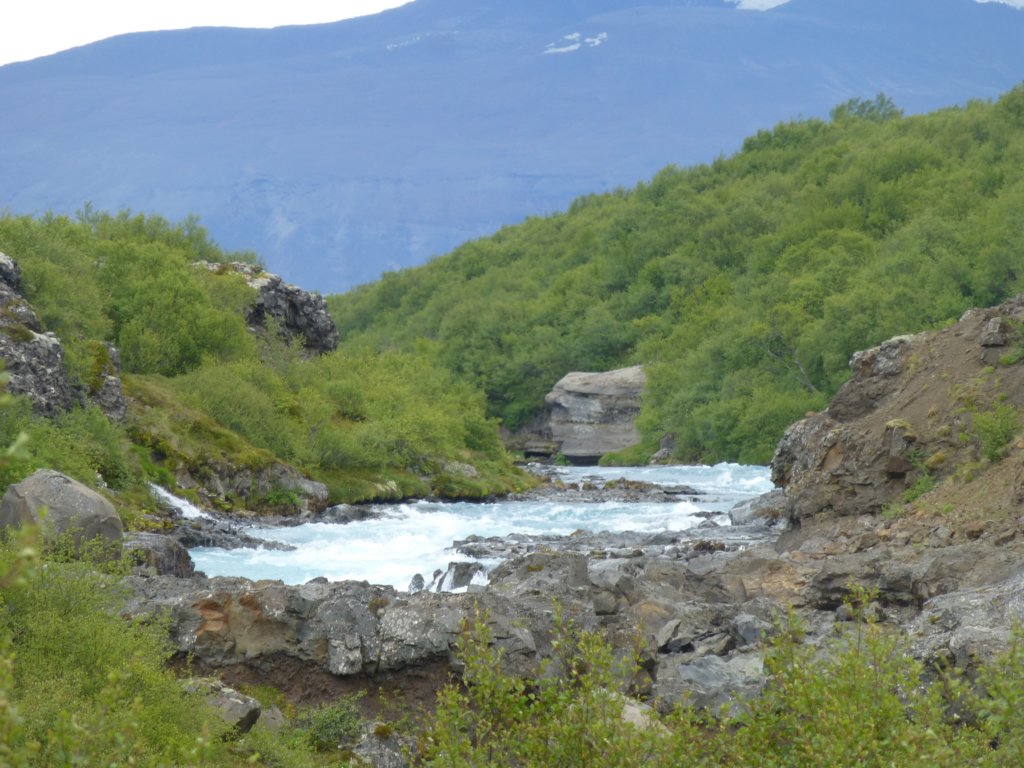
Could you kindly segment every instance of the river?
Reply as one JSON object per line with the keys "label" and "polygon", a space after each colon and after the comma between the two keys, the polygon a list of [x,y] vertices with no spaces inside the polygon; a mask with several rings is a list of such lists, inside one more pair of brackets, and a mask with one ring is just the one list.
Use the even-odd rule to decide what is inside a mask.
{"label": "river", "polygon": [[[190,550],[197,569],[211,576],[242,576],[252,579],[278,579],[289,584],[300,584],[320,575],[332,580],[362,580],[406,590],[414,574],[423,574],[429,583],[433,571],[446,569],[451,562],[473,560],[450,549],[454,541],[474,536],[540,535],[569,534],[579,530],[619,532],[685,531],[709,518],[721,526],[729,526],[728,510],[737,503],[773,489],[767,467],[720,464],[713,466],[670,466],[623,468],[579,467],[558,468],[558,477],[567,485],[591,480],[599,483],[621,477],[670,487],[688,485],[701,493],[678,501],[655,503],[536,501],[456,502],[425,501],[375,506],[380,518],[340,524],[314,523],[288,527],[254,526],[245,530],[251,537],[293,545],[294,549],[224,549],[201,547]],[[186,517],[204,513],[174,500]],[[487,568],[495,562],[481,561]]]}

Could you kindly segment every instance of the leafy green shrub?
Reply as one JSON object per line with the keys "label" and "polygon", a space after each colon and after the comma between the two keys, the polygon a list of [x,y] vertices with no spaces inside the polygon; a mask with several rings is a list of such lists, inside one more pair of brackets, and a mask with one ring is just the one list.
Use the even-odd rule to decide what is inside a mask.
{"label": "leafy green shrub", "polygon": [[0,722],[3,726],[8,763],[16,766],[126,764],[144,765],[195,764],[225,751],[216,739],[225,725],[198,700],[185,693],[178,680],[162,666],[171,654],[165,622],[130,622],[117,616],[126,594],[115,576],[95,570],[91,563],[58,559],[39,564],[26,555],[26,539],[9,537],[0,546],[0,646],[4,651],[4,663],[0,665],[0,680],[7,696],[0,695]]}
{"label": "leafy green shrub", "polygon": [[1018,625],[1014,630],[1009,648],[984,667],[980,673],[978,682],[984,694],[975,703],[982,719],[982,729],[994,747],[989,764],[1003,766],[1016,766],[1024,764],[1024,633]]}
{"label": "leafy green shrub", "polygon": [[827,755],[829,764],[847,766],[963,766],[964,750],[974,753],[977,740],[962,740],[945,717],[945,706],[938,687],[923,688],[921,665],[906,654],[900,636],[886,632],[863,614],[871,595],[866,590],[854,589],[852,607],[857,620],[847,625],[835,643],[821,651],[801,643],[803,629],[792,616],[765,658],[769,681],[762,695],[748,704],[747,711],[737,717],[735,738],[719,741],[728,765],[741,765],[757,756],[757,766],[815,766]]}
{"label": "leafy green shrub", "polygon": [[1007,402],[997,404],[987,411],[974,413],[973,418],[973,428],[979,442],[984,457],[993,462],[998,461],[1005,456],[1007,446],[1019,429],[1020,421],[1018,410]]}
{"label": "leafy green shrub", "polygon": [[359,698],[348,696],[323,705],[301,717],[300,722],[305,731],[307,741],[311,747],[322,752],[338,749],[340,746],[354,742],[360,736],[362,725],[362,718],[355,703]]}
{"label": "leafy green shrub", "polygon": [[934,479],[927,470],[921,469],[917,478],[911,486],[904,490],[901,497],[903,502],[909,504],[933,489],[935,485]]}
{"label": "leafy green shrub", "polygon": [[96,408],[77,409],[53,418],[45,418],[34,413],[27,397],[16,397],[0,411],[0,444],[11,444],[20,433],[31,433],[32,437],[23,450],[0,466],[0,484],[5,485],[22,480],[38,468],[53,468],[90,485],[104,484],[121,490],[134,482],[138,474],[136,465],[129,451],[129,441],[123,427],[110,421]]}
{"label": "leafy green shrub", "polygon": [[623,683],[630,666],[617,663],[608,645],[597,634],[572,631],[563,625],[554,641],[555,655],[535,679],[525,680],[503,672],[503,653],[496,648],[482,616],[466,629],[458,650],[465,667],[463,686],[450,686],[439,695],[436,715],[421,737],[421,764],[452,768],[561,765],[747,768],[751,766],[802,768],[819,765],[918,768],[959,768],[965,765],[1018,767],[1024,757],[1024,644],[1018,631],[1013,646],[979,673],[980,693],[973,692],[964,680],[932,671],[935,682],[927,685],[922,665],[907,655],[901,635],[875,623],[868,608],[873,594],[853,585],[848,605],[853,620],[840,626],[836,639],[818,648],[804,643],[803,627],[792,615],[782,623],[765,653],[767,683],[762,695],[748,702],[737,702],[716,716],[699,714],[682,706],[662,719],[651,712],[646,727],[636,727],[623,721]]}
{"label": "leafy green shrub", "polygon": [[652,712],[650,728],[638,728],[622,717],[626,701],[621,691],[635,669],[632,658],[618,659],[598,633],[576,630],[563,621],[553,643],[555,652],[532,681],[505,673],[503,651],[491,644],[492,638],[484,616],[478,616],[466,628],[458,646],[466,686],[449,686],[439,696],[435,719],[421,739],[425,765],[454,767],[582,765],[611,768],[673,764],[681,767],[701,764],[699,756],[684,748],[698,741],[697,720],[684,713],[676,717],[671,733],[658,724]]}

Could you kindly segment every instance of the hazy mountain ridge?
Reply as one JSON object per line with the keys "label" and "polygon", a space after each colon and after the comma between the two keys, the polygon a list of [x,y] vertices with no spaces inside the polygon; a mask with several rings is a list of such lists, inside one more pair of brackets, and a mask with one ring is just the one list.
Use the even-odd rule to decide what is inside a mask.
{"label": "hazy mountain ridge", "polygon": [[690,164],[736,150],[744,136],[789,117],[819,115],[851,96],[870,96],[882,89],[909,113],[999,94],[1024,74],[1024,15],[1006,6],[958,0],[899,3],[796,0],[766,13],[748,12],[717,0],[639,4],[626,0],[556,4],[420,0],[377,16],[332,24],[264,30],[204,29],[123,36],[28,63],[0,67],[0,95],[7,108],[0,134],[0,199],[12,212],[75,211],[88,199],[99,208],[153,211],[174,218],[197,212],[222,246],[255,250],[288,279],[331,292],[374,278],[383,270],[415,263],[526,216],[564,209],[575,196],[631,184],[669,163]]}

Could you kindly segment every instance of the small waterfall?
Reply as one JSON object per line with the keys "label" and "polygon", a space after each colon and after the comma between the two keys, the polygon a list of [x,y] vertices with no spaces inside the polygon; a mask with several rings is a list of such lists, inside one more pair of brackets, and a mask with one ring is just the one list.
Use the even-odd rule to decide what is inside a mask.
{"label": "small waterfall", "polygon": [[176,510],[185,518],[194,519],[200,518],[211,519],[215,519],[212,515],[193,504],[187,500],[176,496],[165,489],[153,483],[148,483],[153,494],[162,501]]}

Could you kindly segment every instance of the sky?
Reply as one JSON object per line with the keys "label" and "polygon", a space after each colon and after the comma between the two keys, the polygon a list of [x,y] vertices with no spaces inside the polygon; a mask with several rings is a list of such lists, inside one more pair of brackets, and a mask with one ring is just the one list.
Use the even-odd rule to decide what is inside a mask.
{"label": "sky", "polygon": [[[40,57],[123,33],[204,26],[262,27],[330,22],[378,12],[405,4],[411,0],[225,0],[174,0],[170,2],[150,0],[4,0],[0,6],[0,65]],[[789,0],[724,0],[747,10],[766,10],[785,4]],[[1024,0],[974,0],[978,2],[997,2],[1024,9]]]}
{"label": "sky", "polygon": [[216,0],[89,0],[1,0],[0,5],[0,65],[32,59],[128,32],[179,29],[200,26],[267,27],[330,22],[375,13],[404,4],[410,0]]}

